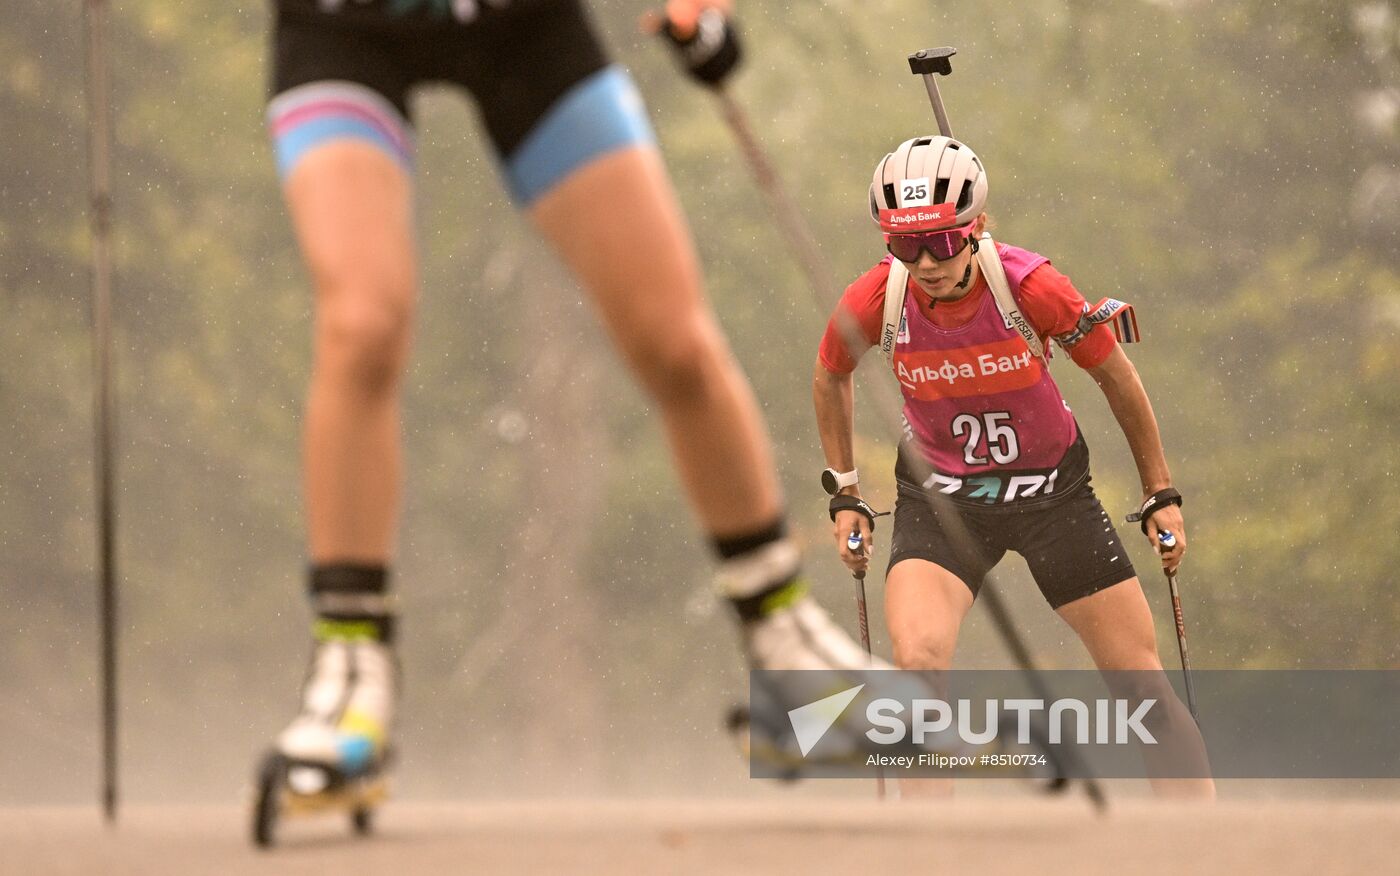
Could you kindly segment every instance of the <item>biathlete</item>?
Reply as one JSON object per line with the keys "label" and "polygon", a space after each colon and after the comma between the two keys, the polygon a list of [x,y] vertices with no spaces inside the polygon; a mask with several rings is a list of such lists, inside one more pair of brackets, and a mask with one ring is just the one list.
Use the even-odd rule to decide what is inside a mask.
{"label": "biathlete", "polygon": [[[306,410],[304,449],[314,653],[299,715],[276,739],[274,752],[300,770],[297,790],[315,791],[320,784],[304,774],[313,767],[329,782],[376,768],[389,748],[396,685],[389,575],[401,492],[400,387],[409,349],[417,283],[412,207],[415,136],[408,95],[421,82],[451,82],[474,97],[512,197],[587,290],[622,355],[659,410],[686,493],[720,561],[718,579],[739,620],[750,664],[764,668],[864,667],[864,652],[805,594],[797,546],[788,533],[767,436],[756,403],[704,297],[697,258],[635,86],[626,71],[611,62],[579,0],[277,0],[273,83],[268,115],[287,204],[315,289],[314,364]],[[723,9],[700,0],[675,0],[664,23],[695,76],[711,82],[720,80],[737,61],[737,44]]]}
{"label": "biathlete", "polygon": [[[814,373],[814,399],[840,560],[855,573],[868,567],[872,520],[862,501],[853,451],[853,371],[860,357],[882,341],[904,397],[905,434],[896,465],[897,496],[886,585],[886,616],[896,664],[903,669],[950,669],[959,631],[985,576],[1009,549],[1023,555],[1045,599],[1079,636],[1099,670],[1161,670],[1152,617],[1127,552],[1090,484],[1089,453],[1084,439],[1041,354],[1015,327],[1017,313],[1044,351],[1053,338],[1100,386],[1131,448],[1143,488],[1142,530],[1155,547],[1159,530],[1175,534],[1175,547],[1159,551],[1163,568],[1175,573],[1188,544],[1178,494],[1173,488],[1156,421],[1141,380],[1106,321],[1120,312],[1113,301],[1091,310],[1072,282],[1039,254],[981,238],[986,227],[987,173],[968,146],[945,136],[908,139],[878,163],[870,190],[870,213],[883,232],[889,255],[847,288],[822,337]],[[1165,704],[1161,720],[1192,762],[1206,757],[1198,729],[1163,677],[1150,673],[1131,674]],[[1159,792],[1212,795],[1211,779],[1153,779]],[[1000,303],[982,268],[992,246],[1006,283]],[[864,535],[864,549],[854,554],[847,540],[854,530]],[[931,505],[926,490],[940,493],[938,505]],[[1159,775],[1183,775],[1161,764]]]}

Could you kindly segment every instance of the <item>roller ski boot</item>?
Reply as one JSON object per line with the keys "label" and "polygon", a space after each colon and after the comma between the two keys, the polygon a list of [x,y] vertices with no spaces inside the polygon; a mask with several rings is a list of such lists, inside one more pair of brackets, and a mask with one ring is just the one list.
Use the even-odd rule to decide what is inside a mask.
{"label": "roller ski boot", "polygon": [[388,741],[397,684],[397,667],[389,645],[371,638],[320,637],[319,633],[304,691],[302,711],[279,736],[260,764],[252,820],[252,838],[257,847],[273,846],[282,819],[325,813],[347,813],[356,836],[371,833],[375,810],[388,796],[387,769],[393,756]]}
{"label": "roller ski boot", "polygon": [[[887,662],[872,657],[809,596],[801,578],[795,577],[776,588],[759,591],[751,597],[733,600],[739,617],[743,647],[751,670],[823,670],[811,678],[818,687],[806,687],[803,675],[788,676],[780,689],[763,683],[761,676],[754,676],[750,697],[754,709],[745,704],[733,706],[725,717],[725,730],[748,762],[760,761],[782,778],[795,781],[804,774],[804,758],[795,750],[789,751],[793,736],[786,719],[787,711],[836,692],[872,680],[867,670],[892,668]],[[744,590],[741,585],[721,571],[720,588],[731,595]]]}
{"label": "roller ski boot", "polygon": [[[881,696],[903,701],[937,696],[924,680],[912,673],[882,672],[896,667],[868,653],[819,606],[796,579],[785,588],[765,595],[767,606],[741,613],[744,647],[753,670],[824,670],[819,673],[791,673],[780,677],[751,675],[750,703],[733,707],[725,717],[725,729],[746,760],[761,773],[790,781],[831,769],[847,769],[864,763],[868,755],[880,752],[867,746],[858,716],[864,714],[863,704]],[[1068,784],[1064,762],[1048,740],[1044,725],[1032,725],[1028,747],[1006,744],[1015,737],[1015,726],[1004,727],[991,747],[971,747],[951,731],[931,737],[913,753],[961,756],[992,754],[1031,754],[1023,769],[998,771],[998,775],[1023,779],[1046,793],[1063,793]],[[863,688],[824,737],[824,745],[808,754],[799,750],[789,712],[859,685]],[[976,765],[962,772],[969,775],[979,771]]]}

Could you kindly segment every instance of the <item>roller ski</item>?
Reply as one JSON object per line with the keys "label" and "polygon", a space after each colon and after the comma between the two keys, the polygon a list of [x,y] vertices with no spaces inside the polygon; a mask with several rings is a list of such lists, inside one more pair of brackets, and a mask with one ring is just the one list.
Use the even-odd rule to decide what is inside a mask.
{"label": "roller ski", "polygon": [[[762,764],[764,772],[789,782],[826,768],[853,768],[865,765],[868,755],[881,753],[867,743],[860,723],[842,719],[865,711],[853,703],[845,708],[823,735],[823,748],[804,750],[797,740],[789,712],[860,685],[855,704],[886,696],[901,699],[932,696],[921,680],[908,674],[882,671],[894,669],[889,663],[873,655],[870,647],[863,572],[855,574],[861,643],[857,644],[805,591],[798,580],[766,596],[768,610],[749,613],[743,624],[745,649],[753,668],[763,670],[823,670],[814,673],[794,672],[780,677],[751,675],[750,704],[731,708],[725,719],[726,730],[749,764]],[[1020,755],[1015,773],[999,767],[998,776],[1025,778],[1048,793],[1061,793],[1069,785],[1063,763],[1049,744],[1044,727],[1032,725],[1028,747],[1002,743],[1016,728],[1002,726],[992,746],[971,747],[952,733],[941,734],[906,753],[971,760],[971,767],[952,770],[951,775],[974,773],[983,762],[981,755]],[[849,546],[854,553],[863,550],[860,534],[852,531]]]}
{"label": "roller ski", "polygon": [[348,813],[354,834],[364,836],[372,832],[375,809],[389,796],[385,769],[387,762],[372,765],[358,774],[348,774],[334,767],[292,759],[274,749],[265,755],[259,771],[253,818],[253,837],[255,845],[266,849],[275,843],[277,831],[282,819],[326,813]]}
{"label": "roller ski", "polygon": [[792,731],[786,720],[788,711],[855,685],[881,681],[881,674],[868,671],[893,668],[887,662],[872,657],[811,598],[798,578],[782,589],[766,595],[766,609],[741,615],[743,644],[750,667],[756,670],[812,670],[811,674],[793,672],[780,687],[764,685],[758,676],[752,676],[751,703],[756,707],[752,713],[747,705],[734,706],[724,718],[727,732],[746,759],[754,758],[776,768],[781,778],[796,781],[810,765],[793,746]]}
{"label": "roller ski", "polygon": [[348,815],[355,835],[370,834],[376,810],[388,797],[387,770],[393,757],[386,740],[392,713],[396,670],[393,656],[387,644],[373,640],[329,637],[318,642],[313,655],[311,672],[304,689],[302,712],[279,736],[260,764],[252,815],[252,840],[260,848],[272,847],[283,819],[340,812]]}

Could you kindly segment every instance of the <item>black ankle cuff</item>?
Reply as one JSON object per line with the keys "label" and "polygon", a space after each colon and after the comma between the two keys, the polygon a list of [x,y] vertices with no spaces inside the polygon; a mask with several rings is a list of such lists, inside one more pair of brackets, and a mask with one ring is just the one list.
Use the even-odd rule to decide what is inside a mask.
{"label": "black ankle cuff", "polygon": [[388,590],[388,569],[383,565],[341,563],[314,564],[310,567],[308,582],[312,595],[329,592],[360,593],[382,594]]}
{"label": "black ankle cuff", "polygon": [[318,641],[344,639],[369,639],[391,645],[395,636],[396,620],[388,593],[388,572],[385,566],[339,563],[312,565],[309,574],[310,598],[316,617],[313,623],[313,635]]}
{"label": "black ankle cuff", "polygon": [[748,553],[773,542],[778,541],[787,536],[787,524],[785,516],[781,516],[769,526],[742,535],[712,538],[712,545],[721,559],[730,559]]}

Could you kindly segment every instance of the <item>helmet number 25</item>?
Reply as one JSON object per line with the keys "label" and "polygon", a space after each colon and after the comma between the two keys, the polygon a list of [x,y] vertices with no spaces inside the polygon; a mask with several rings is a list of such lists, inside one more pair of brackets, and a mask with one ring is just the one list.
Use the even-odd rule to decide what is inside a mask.
{"label": "helmet number 25", "polygon": [[901,200],[903,206],[910,206],[929,205],[928,179],[924,178],[915,180],[907,180],[902,183]]}
{"label": "helmet number 25", "polygon": [[951,423],[951,435],[957,439],[964,439],[964,461],[970,465],[986,465],[989,461],[986,457],[977,455],[978,446],[981,441],[985,425],[987,451],[995,463],[1003,465],[1015,461],[1019,456],[1019,443],[1014,428],[1010,425],[1011,413],[1003,411],[995,411],[982,414],[980,418],[972,414],[963,413],[956,416]]}

